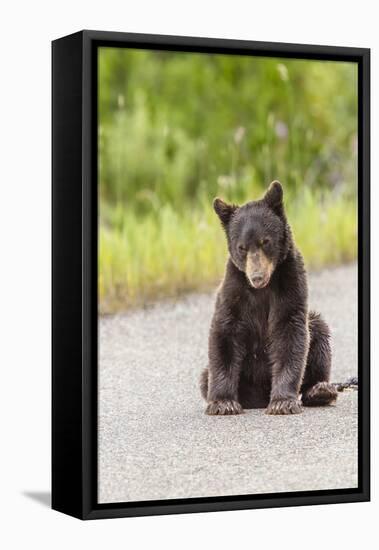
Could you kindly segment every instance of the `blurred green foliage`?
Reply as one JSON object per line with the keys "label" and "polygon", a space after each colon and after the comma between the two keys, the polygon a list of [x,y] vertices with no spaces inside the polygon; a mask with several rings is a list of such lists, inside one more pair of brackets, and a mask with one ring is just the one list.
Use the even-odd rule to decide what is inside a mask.
{"label": "blurred green foliage", "polygon": [[108,312],[180,292],[208,287],[219,280],[226,256],[223,236],[210,206],[215,195],[237,202],[258,198],[272,179],[279,179],[285,188],[287,206],[297,241],[311,267],[355,259],[356,253],[357,101],[357,66],[349,63],[106,48],[99,50],[99,133],[100,233],[99,271],[100,311]]}

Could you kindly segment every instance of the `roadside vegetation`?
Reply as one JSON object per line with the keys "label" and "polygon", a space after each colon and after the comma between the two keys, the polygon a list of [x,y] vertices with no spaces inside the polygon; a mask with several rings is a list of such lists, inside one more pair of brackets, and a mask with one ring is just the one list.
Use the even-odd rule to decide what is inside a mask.
{"label": "roadside vegetation", "polygon": [[297,242],[310,269],[354,261],[357,253],[357,70],[355,64],[330,62],[240,57],[104,48],[99,53],[99,299],[100,313],[109,313],[190,291],[213,288],[221,278],[226,256],[225,240],[211,204],[215,195],[239,203],[260,197],[272,179],[279,179],[284,186],[287,212]]}

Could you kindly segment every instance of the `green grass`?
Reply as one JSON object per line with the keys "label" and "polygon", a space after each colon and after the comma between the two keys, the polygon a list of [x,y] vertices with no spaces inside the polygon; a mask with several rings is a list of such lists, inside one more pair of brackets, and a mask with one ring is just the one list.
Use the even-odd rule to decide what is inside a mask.
{"label": "green grass", "polygon": [[211,197],[223,190],[242,200],[251,185],[255,187],[279,178],[291,192],[308,186],[312,191],[340,187],[356,180],[357,94],[357,64],[348,63],[235,56],[156,52],[109,48],[100,48],[99,61],[99,166],[101,195],[104,201],[114,205],[124,203],[140,214],[149,213],[152,207],[169,203],[179,210],[187,199],[196,204],[199,195],[207,194]]}
{"label": "green grass", "polygon": [[[190,204],[179,212],[168,204],[145,216],[140,215],[123,207],[115,208],[104,206],[100,225],[99,246],[99,282],[100,312],[104,314],[146,304],[164,297],[174,297],[186,292],[214,288],[221,280],[227,254],[225,238],[217,218],[213,210],[210,199],[203,197],[193,208]],[[356,201],[349,196],[333,197],[331,192],[310,193],[306,188],[303,192],[287,197],[287,212],[297,245],[303,253],[308,269],[314,269],[355,260],[357,251],[357,222]]]}

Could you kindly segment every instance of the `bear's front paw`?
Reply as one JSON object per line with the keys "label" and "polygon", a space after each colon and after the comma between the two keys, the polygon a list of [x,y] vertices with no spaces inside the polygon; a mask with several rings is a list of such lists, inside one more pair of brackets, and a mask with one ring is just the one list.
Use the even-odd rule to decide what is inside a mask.
{"label": "bear's front paw", "polygon": [[266,410],[266,414],[275,415],[300,414],[303,410],[301,405],[301,401],[297,399],[277,399],[271,401],[268,406]]}
{"label": "bear's front paw", "polygon": [[211,401],[208,405],[205,412],[209,415],[234,415],[243,413],[243,409],[240,404],[236,401],[230,400],[217,400],[215,401]]}

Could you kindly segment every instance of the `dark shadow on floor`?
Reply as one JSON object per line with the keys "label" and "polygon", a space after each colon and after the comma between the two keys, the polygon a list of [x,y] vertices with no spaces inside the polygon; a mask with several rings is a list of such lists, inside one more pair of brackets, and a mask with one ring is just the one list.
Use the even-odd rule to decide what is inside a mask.
{"label": "dark shadow on floor", "polygon": [[44,506],[46,506],[50,507],[51,505],[51,493],[46,491],[25,491],[24,490],[23,495],[35,501]]}

